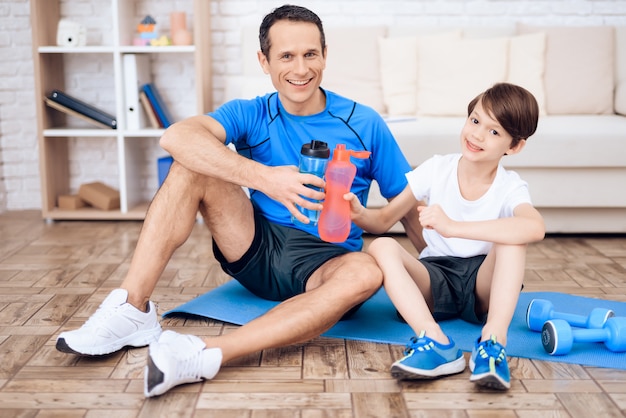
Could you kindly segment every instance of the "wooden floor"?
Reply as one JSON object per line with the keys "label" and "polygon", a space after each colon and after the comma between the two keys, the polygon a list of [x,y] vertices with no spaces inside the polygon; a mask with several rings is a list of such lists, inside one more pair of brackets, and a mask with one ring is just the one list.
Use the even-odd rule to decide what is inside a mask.
{"label": "wooden floor", "polygon": [[[401,355],[402,346],[318,338],[306,344],[262,352],[225,365],[213,381],[181,386],[156,399],[145,400],[142,390],[146,348],[134,349],[101,358],[83,358],[58,352],[53,348],[58,332],[80,326],[111,289],[119,285],[128,267],[141,225],[137,222],[67,222],[45,223],[35,211],[0,213],[0,417],[113,417],[118,418],[151,417],[250,417],[329,418],[370,417],[622,417],[626,411],[626,371],[511,358],[512,388],[504,393],[476,389],[468,380],[470,372],[434,381],[418,383],[397,382],[389,376],[388,366]],[[528,249],[526,291],[556,291],[626,302],[626,237],[550,237]],[[228,280],[211,256],[210,237],[203,225],[197,224],[189,241],[173,257],[154,294],[160,314]],[[217,335],[233,329],[232,325],[206,320],[163,320],[163,328],[201,335]]]}

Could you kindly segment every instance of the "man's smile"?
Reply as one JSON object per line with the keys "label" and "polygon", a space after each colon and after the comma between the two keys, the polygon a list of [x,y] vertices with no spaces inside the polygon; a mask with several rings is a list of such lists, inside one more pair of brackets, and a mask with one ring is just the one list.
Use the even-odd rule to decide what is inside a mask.
{"label": "man's smile", "polygon": [[309,83],[314,78],[308,78],[310,79],[302,80],[298,80],[288,79],[287,82],[293,85],[299,86],[303,86]]}

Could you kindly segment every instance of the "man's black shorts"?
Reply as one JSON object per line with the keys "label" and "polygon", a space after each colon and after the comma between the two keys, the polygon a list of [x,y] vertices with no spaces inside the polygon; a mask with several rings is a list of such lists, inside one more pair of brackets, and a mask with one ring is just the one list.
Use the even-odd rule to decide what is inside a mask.
{"label": "man's black shorts", "polygon": [[281,301],[305,292],[306,283],[315,270],[327,261],[335,257],[348,253],[349,250],[334,244],[328,243],[306,232],[297,229],[270,223],[255,207],[255,236],[250,247],[240,260],[231,263],[227,262],[213,240],[213,251],[223,270],[237,280],[245,287],[259,297],[270,300]]}

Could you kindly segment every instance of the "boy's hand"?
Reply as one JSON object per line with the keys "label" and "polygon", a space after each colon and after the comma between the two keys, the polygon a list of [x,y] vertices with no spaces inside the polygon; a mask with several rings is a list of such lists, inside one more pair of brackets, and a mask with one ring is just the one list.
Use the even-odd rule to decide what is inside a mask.
{"label": "boy's hand", "polygon": [[351,218],[354,222],[354,220],[359,218],[363,211],[364,207],[359,200],[355,194],[350,192],[343,196],[344,200],[348,200],[350,203]]}
{"label": "boy's hand", "polygon": [[429,229],[433,229],[444,237],[448,238],[453,236],[453,231],[454,221],[447,216],[440,205],[436,204],[431,206],[418,206],[419,220],[423,228]]}

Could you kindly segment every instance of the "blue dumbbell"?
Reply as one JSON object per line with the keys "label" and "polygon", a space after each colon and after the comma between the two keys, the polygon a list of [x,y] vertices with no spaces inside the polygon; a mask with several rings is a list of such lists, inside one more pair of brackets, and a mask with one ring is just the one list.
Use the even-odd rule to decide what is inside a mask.
{"label": "blue dumbbell", "polygon": [[554,311],[554,306],[550,301],[542,299],[533,299],[528,306],[526,316],[527,327],[533,331],[540,332],[545,322],[552,319],[562,319],[566,321],[572,326],[586,328],[602,328],[605,324],[608,318],[613,317],[614,313],[612,310],[603,308],[594,308],[588,316],[558,312]]}
{"label": "blue dumbbell", "polygon": [[546,352],[551,355],[563,355],[568,353],[571,349],[574,342],[603,342],[607,349],[614,352],[626,352],[626,317],[611,317],[606,322],[605,327],[598,329],[573,329],[566,320],[559,319],[549,320],[543,326],[541,335],[542,339],[542,344]]}

